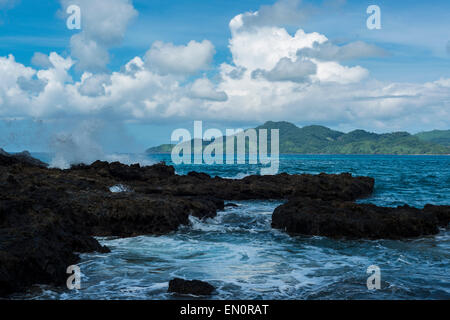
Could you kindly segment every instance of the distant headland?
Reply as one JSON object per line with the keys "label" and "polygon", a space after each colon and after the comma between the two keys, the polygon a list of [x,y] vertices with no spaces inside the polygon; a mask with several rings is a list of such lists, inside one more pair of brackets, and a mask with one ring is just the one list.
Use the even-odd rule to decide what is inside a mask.
{"label": "distant headland", "polygon": [[[253,129],[279,129],[279,151],[283,154],[371,154],[414,155],[450,155],[450,130],[436,130],[414,134],[406,132],[397,132],[380,134],[368,132],[364,130],[355,130],[348,133],[333,130],[324,126],[316,125],[306,126],[301,128],[291,123],[283,121],[279,122],[268,121],[264,124]],[[159,146],[148,148],[145,153],[152,154],[171,153],[172,149],[176,144],[164,144]],[[205,141],[204,145],[209,143]]]}

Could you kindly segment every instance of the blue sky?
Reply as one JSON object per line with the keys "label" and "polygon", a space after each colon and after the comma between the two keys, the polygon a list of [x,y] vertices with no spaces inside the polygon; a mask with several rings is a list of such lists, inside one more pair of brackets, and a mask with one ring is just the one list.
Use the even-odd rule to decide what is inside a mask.
{"label": "blue sky", "polygon": [[[111,69],[117,69],[130,59],[145,52],[154,41],[161,40],[182,44],[192,40],[200,41],[204,39],[209,39],[216,45],[217,51],[216,59],[217,63],[230,57],[227,48],[229,35],[228,23],[235,15],[250,10],[257,10],[260,5],[273,3],[273,1],[237,0],[200,1],[168,0],[133,1],[134,6],[139,13],[139,17],[132,22],[128,28],[126,37],[120,47],[112,49],[114,59],[110,65]],[[68,48],[70,38],[75,32],[67,29],[65,25],[66,21],[57,14],[61,9],[60,1],[46,1],[20,0],[13,8],[2,12],[1,16],[0,40],[0,55],[7,55],[13,52],[19,62],[29,63],[35,51],[49,52],[53,51],[66,52]]]}
{"label": "blue sky", "polygon": [[[397,92],[412,92],[419,97],[428,95],[421,86],[426,83],[450,78],[450,23],[450,1],[440,0],[431,3],[423,1],[303,1],[298,10],[306,15],[296,23],[282,24],[277,27],[286,29],[292,36],[299,28],[308,33],[316,32],[327,37],[335,46],[342,46],[359,40],[385,50],[386,55],[361,57],[338,63],[350,67],[359,66],[369,72],[371,81],[383,82],[384,86],[377,89],[380,94],[389,91],[393,83],[406,83]],[[207,39],[214,47],[214,54],[209,67],[173,80],[181,86],[189,87],[196,79],[205,78],[217,86],[217,91],[225,92],[230,102],[233,90],[224,83],[220,83],[221,64],[237,65],[229,46],[232,35],[229,26],[230,21],[237,15],[260,10],[261,6],[272,6],[277,1],[235,0],[140,0],[128,1],[138,14],[127,21],[123,37],[111,45],[105,46],[110,60],[102,74],[122,71],[127,62],[137,56],[143,59],[156,40],[182,47],[191,41],[199,43]],[[81,31],[67,29],[63,7],[72,1],[0,0],[0,57],[14,56],[16,63],[39,70],[30,62],[37,51],[48,55],[53,51],[64,58],[72,57],[75,62],[76,57],[71,46],[71,38]],[[358,120],[357,108],[348,111],[344,104],[340,112],[351,112],[350,116],[324,118],[319,115],[311,115],[305,118],[293,117],[295,123],[302,125],[317,123],[344,130],[351,130],[359,127],[374,131],[408,130],[413,132],[433,128],[448,128],[448,97],[440,91],[433,91],[429,100],[423,102],[435,115],[419,123],[413,119],[404,120],[406,111],[399,111],[403,106],[392,106],[392,100],[373,108],[394,108],[382,114],[373,111],[367,112]],[[13,104],[2,106],[0,97],[3,121],[0,127],[4,137],[1,142],[6,148],[15,150],[26,149],[39,150],[48,149],[48,142],[54,134],[70,127],[77,128],[78,115],[67,115],[57,120],[44,114],[29,112],[19,117],[11,110]],[[125,119],[122,123],[115,117],[110,117],[106,112],[92,116],[114,121],[133,142],[117,145],[110,138],[102,139],[106,149],[117,151],[136,151],[149,146],[169,141],[172,130],[181,126],[192,128],[192,119],[188,116],[143,116],[138,119]],[[290,113],[282,111],[277,114],[263,114],[241,120],[235,117],[205,116],[205,123],[223,129],[227,127],[251,126],[265,120],[277,119],[278,115],[286,120],[290,120]],[[376,3],[381,9],[382,30],[368,30],[366,26],[366,7]],[[68,72],[74,82],[80,81],[85,69],[77,69],[75,64]],[[220,101],[210,101],[203,107],[216,111]],[[38,143],[32,139],[40,131],[43,137]],[[81,114],[80,119],[90,119],[91,112]],[[376,125],[370,126],[371,114]],[[362,91],[359,82],[355,91]],[[398,117],[398,121],[391,121],[390,117]],[[353,90],[346,83],[345,90]],[[236,109],[229,109],[230,113],[236,113]],[[11,120],[13,116],[22,120]],[[146,101],[153,100],[146,96]]]}
{"label": "blue sky", "polygon": [[[408,0],[395,1],[349,1],[334,11],[328,10],[308,19],[304,25],[300,24],[291,28],[302,27],[307,31],[316,31],[325,34],[329,39],[337,41],[370,40],[389,50],[391,57],[360,62],[361,65],[371,68],[371,72],[380,79],[426,81],[441,77],[448,77],[450,73],[450,60],[445,47],[450,38],[450,1],[440,0],[430,2]],[[129,25],[126,38],[120,46],[111,50],[113,58],[109,68],[117,69],[132,57],[142,54],[154,41],[161,40],[181,44],[194,40],[210,39],[216,47],[215,64],[231,59],[227,45],[230,34],[227,23],[237,14],[248,11],[257,11],[261,5],[274,3],[275,1],[237,0],[136,0],[132,2],[139,13],[139,17]],[[18,61],[28,64],[35,51],[49,52],[54,51],[63,53],[67,51],[70,38],[74,32],[65,28],[65,20],[56,13],[62,8],[57,0],[44,1],[21,0],[10,10],[3,9],[0,18],[0,55],[4,56],[13,53]],[[382,11],[382,29],[373,31],[366,28],[365,23],[367,16],[365,10],[369,4],[378,4]],[[322,5],[324,1],[309,1],[313,4]]]}

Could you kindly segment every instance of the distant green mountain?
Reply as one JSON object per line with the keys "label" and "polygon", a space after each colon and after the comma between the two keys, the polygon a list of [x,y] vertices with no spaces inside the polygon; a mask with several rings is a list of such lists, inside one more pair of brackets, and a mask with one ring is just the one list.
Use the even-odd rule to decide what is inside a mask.
{"label": "distant green mountain", "polygon": [[[299,154],[394,154],[398,155],[403,154],[407,155],[418,154],[450,154],[450,146],[448,138],[450,131],[438,131],[424,132],[416,135],[412,135],[406,132],[399,132],[380,134],[373,133],[362,130],[355,130],[348,133],[333,130],[323,126],[313,125],[300,128],[293,124],[288,122],[274,122],[270,121],[254,129],[268,129],[269,145],[270,143],[270,129],[279,129],[280,153]],[[170,153],[173,145],[167,144],[151,148],[146,151],[148,153]]]}
{"label": "distant green mountain", "polygon": [[422,132],[415,135],[417,137],[421,140],[438,144],[445,146],[450,147],[450,130],[435,130],[427,132]]}
{"label": "distant green mountain", "polygon": [[156,147],[152,147],[146,150],[146,153],[150,154],[161,153],[171,153],[172,149],[174,145],[172,144],[164,144]]}

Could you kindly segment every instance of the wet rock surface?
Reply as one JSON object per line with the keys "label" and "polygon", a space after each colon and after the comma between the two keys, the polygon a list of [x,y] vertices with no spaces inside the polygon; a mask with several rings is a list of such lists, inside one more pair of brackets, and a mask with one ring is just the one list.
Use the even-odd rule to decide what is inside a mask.
{"label": "wet rock surface", "polygon": [[[358,231],[351,231],[351,224],[339,231],[343,236],[350,232],[357,238],[368,230],[376,235],[357,214],[376,215],[383,218],[391,211],[387,209],[365,208],[353,209],[351,201],[372,194],[375,180],[367,177],[353,177],[349,174],[331,175],[298,175],[280,174],[272,176],[251,176],[237,180],[214,177],[201,173],[192,172],[184,176],[175,175],[174,167],[160,163],[152,166],[128,165],[98,161],[90,165],[77,165],[68,170],[50,169],[26,153],[16,157],[0,151],[0,295],[21,291],[34,284],[64,285],[67,278],[66,268],[80,260],[78,253],[98,251],[107,252],[108,248],[102,247],[94,236],[109,236],[126,237],[142,235],[161,235],[176,231],[180,225],[188,225],[190,215],[201,219],[214,217],[218,210],[224,209],[224,200],[277,199],[288,199],[287,203],[274,212],[274,227],[307,234],[333,235],[333,232],[316,227],[313,214],[318,207],[324,220],[331,218],[336,226],[342,221],[350,221],[359,227]],[[412,234],[431,234],[436,232],[436,222],[443,226],[448,219],[448,213],[445,208],[431,206],[423,212],[432,220],[421,219],[418,212],[410,224],[417,227],[416,231],[400,232],[397,236],[408,236]],[[386,225],[408,219],[408,214],[401,214],[397,220],[386,218]],[[306,217],[312,221],[305,230],[298,227]],[[346,214],[332,216],[335,206],[345,206],[340,210]],[[299,199],[310,199],[310,207],[300,207]],[[116,192],[111,192],[110,187],[123,186]],[[303,213],[297,217],[299,207]],[[319,226],[325,223],[320,220]]]}
{"label": "wet rock surface", "polygon": [[[108,248],[102,247],[93,236],[111,236],[126,237],[142,235],[161,235],[176,231],[180,225],[188,225],[190,215],[200,218],[214,217],[218,210],[224,209],[224,200],[261,199],[284,199],[296,194],[351,199],[370,194],[373,188],[373,178],[354,178],[349,175],[322,175],[318,176],[302,175],[251,176],[240,180],[225,179],[201,173],[192,172],[185,176],[177,176],[173,167],[162,164],[144,167],[97,161],[90,165],[77,165],[68,170],[48,169],[46,165],[26,153],[12,155],[0,150],[0,295],[23,290],[34,284],[45,284],[64,285],[67,278],[66,268],[79,260],[78,253],[98,251],[107,252]],[[113,186],[122,186],[118,192],[110,192]]]}
{"label": "wet rock surface", "polygon": [[170,293],[185,294],[189,294],[199,296],[209,296],[215,291],[215,287],[210,284],[209,283],[197,280],[184,280],[179,278],[175,278],[169,282],[169,286],[168,291]]}
{"label": "wet rock surface", "polygon": [[421,209],[414,208],[406,205],[394,208],[386,207],[380,207],[370,204],[357,204],[352,202],[305,198],[295,198],[275,209],[272,218],[272,227],[283,230],[291,234],[312,235],[325,236],[335,238],[343,238],[358,239],[362,238],[373,239],[396,239],[409,238],[437,234],[440,227],[446,227],[450,221],[450,206],[436,206],[428,205]]}

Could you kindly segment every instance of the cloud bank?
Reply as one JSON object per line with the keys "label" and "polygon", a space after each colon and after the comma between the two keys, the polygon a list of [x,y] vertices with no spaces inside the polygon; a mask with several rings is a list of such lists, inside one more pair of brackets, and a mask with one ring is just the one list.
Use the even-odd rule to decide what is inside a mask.
{"label": "cloud bank", "polygon": [[[287,120],[299,123],[320,123],[342,128],[362,127],[379,131],[450,126],[450,79],[439,79],[425,83],[398,83],[382,82],[372,78],[369,71],[356,63],[357,59],[386,56],[386,52],[374,45],[358,41],[338,46],[330,42],[325,35],[315,32],[308,33],[301,29],[291,34],[283,27],[277,26],[283,17],[295,20],[305,13],[298,10],[299,1],[281,1],[272,6],[263,7],[257,12],[239,14],[230,21],[231,38],[229,44],[232,60],[217,67],[211,66],[216,49],[210,40],[192,41],[182,45],[158,41],[149,45],[148,51],[132,59],[118,71],[107,71],[108,49],[120,43],[125,35],[127,25],[138,14],[129,0],[77,0],[83,14],[82,31],[70,39],[70,55],[66,56],[53,52],[48,55],[36,53],[32,60],[33,67],[16,62],[13,54],[0,58],[0,117],[55,119],[78,117],[94,117],[112,119],[124,122],[150,122],[184,120],[210,120],[254,123],[269,120]],[[73,67],[82,72],[78,80],[72,76]],[[205,71],[213,72],[215,76],[208,76]],[[63,7],[70,2],[62,0]]]}

